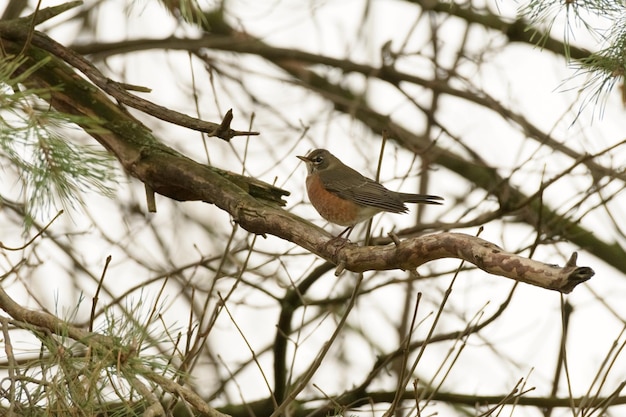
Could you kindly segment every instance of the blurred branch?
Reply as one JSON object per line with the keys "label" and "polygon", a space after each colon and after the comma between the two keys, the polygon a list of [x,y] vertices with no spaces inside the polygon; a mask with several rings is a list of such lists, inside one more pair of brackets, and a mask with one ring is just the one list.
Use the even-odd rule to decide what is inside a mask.
{"label": "blurred branch", "polygon": [[[108,51],[118,53],[161,47],[188,49],[207,48],[259,55],[267,59],[297,79],[300,85],[307,87],[332,103],[337,111],[348,114],[359,120],[379,135],[386,129],[391,132],[393,138],[406,148],[417,153],[428,151],[430,163],[443,166],[497,197],[503,213],[516,214],[518,220],[537,228],[537,218],[543,219],[541,226],[547,234],[565,238],[622,271],[626,273],[626,253],[620,244],[604,242],[595,233],[580,226],[579,222],[564,217],[551,208],[524,194],[506,179],[499,175],[496,169],[486,165],[481,161],[472,161],[433,143],[430,138],[416,134],[391,121],[388,117],[376,112],[349,90],[322,77],[307,65],[321,64],[370,77],[375,77],[396,86],[403,82],[415,84],[439,93],[461,98],[493,110],[504,118],[518,124],[530,137],[575,160],[589,169],[595,181],[605,177],[617,178],[626,183],[626,173],[605,167],[595,162],[591,156],[580,154],[541,131],[521,115],[515,113],[485,93],[471,92],[453,88],[446,82],[429,80],[401,72],[392,67],[376,67],[291,49],[273,47],[242,33],[221,37],[214,33],[198,40],[168,39],[164,40],[138,40],[106,45],[102,44],[74,47],[82,52],[99,54]],[[233,29],[222,29],[224,33],[233,33]]]}
{"label": "blurred branch", "polygon": [[3,12],[0,18],[0,20],[5,20],[17,18],[28,5],[26,1],[22,0],[9,0],[6,4]]}
{"label": "blurred branch", "polygon": [[[31,28],[36,25],[46,21],[71,9],[79,6],[83,3],[81,0],[75,1],[71,1],[55,6],[42,9],[36,8],[35,12],[28,16],[18,18],[19,15],[27,5],[27,2],[19,0],[15,2],[11,1],[6,8],[0,25],[6,27],[11,26],[21,31],[25,26]],[[12,3],[21,3],[19,6]]]}
{"label": "blurred branch", "polygon": [[[98,129],[82,127],[116,156],[125,169],[152,190],[175,200],[198,200],[214,204],[231,215],[233,220],[251,233],[273,235],[296,244],[344,269],[355,271],[400,269],[413,270],[423,264],[441,258],[463,259],[489,273],[566,294],[595,274],[590,267],[577,267],[575,252],[564,267],[543,263],[510,253],[484,239],[457,233],[441,233],[404,240],[382,247],[363,247],[333,239],[321,229],[278,207],[288,192],[254,179],[199,164],[165,145],[140,122],[103,93],[109,94],[120,102],[173,122],[223,138],[257,133],[235,131],[230,128],[232,112],[227,112],[221,124],[208,123],[174,112],[128,93],[126,85],[108,79],[86,59],[40,33],[25,31],[25,27],[0,23],[0,33],[3,50],[15,54],[23,51],[31,60],[19,69],[24,73],[35,63],[47,62],[27,77],[26,85],[44,89],[42,97],[59,110],[98,119]],[[298,84],[315,92],[333,104],[337,111],[352,115],[375,132],[389,129],[403,146],[417,153],[427,151],[431,161],[459,174],[496,196],[500,204],[499,215],[512,213],[532,226],[564,237],[620,267],[624,268],[623,249],[617,245],[609,252],[607,244],[573,221],[542,205],[534,196],[526,196],[493,168],[476,159],[472,161],[434,145],[428,135],[416,135],[391,122],[389,118],[370,109],[359,96],[320,76],[308,66],[318,63],[380,79],[395,87],[407,81],[438,93],[456,96],[492,109],[506,119],[514,121],[544,143],[586,165],[597,179],[610,175],[624,181],[624,173],[609,169],[553,140],[523,118],[481,92],[457,90],[442,80],[431,81],[400,72],[392,67],[374,67],[303,52],[271,47],[242,33],[226,37],[213,34],[196,41],[183,40],[139,41],[137,48],[163,48],[178,41],[181,49],[212,48],[262,56],[290,74]],[[307,302],[302,297],[330,267],[327,262],[286,290],[283,298],[275,297],[281,308],[272,350],[275,376],[274,399],[250,403],[242,396],[243,405],[224,407],[224,411],[240,416],[280,414],[282,410],[295,417],[337,414],[335,407],[357,407],[375,403],[389,403],[395,398],[410,401],[423,397],[471,407],[493,404],[513,404],[537,407],[583,407],[626,403],[626,399],[619,396],[623,383],[611,396],[600,398],[547,398],[527,397],[525,391],[516,389],[512,394],[497,396],[464,395],[421,388],[414,392],[399,385],[400,391],[370,392],[365,384],[330,399],[326,405],[309,408],[308,402],[323,403],[329,398],[306,398],[306,388],[325,355],[319,355],[301,379],[288,387],[289,364],[287,356],[294,312]],[[0,307],[14,318],[52,333],[75,339],[98,352],[108,351],[123,361],[106,365],[118,370],[133,348],[120,345],[119,341],[72,326],[49,314],[33,312],[16,305],[0,287]],[[132,375],[128,379],[154,408],[144,414],[164,412],[145,380],[151,381],[176,397],[180,396],[207,415],[220,416],[191,390],[152,369],[142,369],[141,380]],[[417,341],[379,358],[373,372],[380,377],[388,362],[427,342]],[[474,333],[499,316],[508,303],[508,299],[495,316],[456,335]],[[452,333],[430,337],[429,342],[451,338]],[[321,349],[325,353],[334,348],[331,337]],[[360,295],[357,286],[354,291],[351,303]],[[434,109],[428,120],[436,125]],[[73,69],[81,71],[91,82],[78,75]],[[133,43],[118,43],[121,49]],[[224,259],[232,254],[227,248]]]}
{"label": "blurred branch", "polygon": [[405,83],[414,84],[431,90],[436,94],[452,96],[490,109],[521,127],[530,137],[543,144],[574,159],[582,159],[596,180],[607,176],[616,177],[626,182],[626,173],[609,169],[577,152],[543,132],[527,120],[523,115],[514,112],[484,92],[468,91],[453,87],[445,80],[431,80],[397,70],[392,66],[375,67],[370,65],[289,48],[274,47],[247,35],[222,36],[211,34],[198,39],[185,39],[169,37],[165,39],[136,39],[111,43],[91,43],[87,45],[72,45],[72,50],[91,55],[95,58],[104,58],[114,55],[156,49],[174,49],[194,51],[204,48],[257,55],[263,57],[277,65],[315,91],[323,95],[335,104],[337,110],[358,104],[358,96],[346,89],[330,83],[304,64],[323,65],[334,68],[340,69],[346,73],[356,73],[367,77],[376,78],[395,86]]}
{"label": "blurred branch", "polygon": [[[31,65],[45,58],[51,60],[28,77],[28,83],[48,91],[44,98],[59,110],[72,114],[90,116],[99,121],[103,129],[89,129],[89,133],[116,156],[126,170],[149,186],[156,192],[179,201],[200,200],[214,204],[230,213],[237,222],[248,231],[262,235],[271,234],[293,242],[334,263],[359,272],[375,269],[413,269],[427,261],[445,257],[465,259],[489,272],[558,291],[569,292],[577,284],[586,280],[593,274],[591,269],[561,269],[505,253],[495,246],[478,239],[456,234],[444,234],[405,241],[398,246],[360,248],[349,245],[338,249],[327,244],[327,235],[317,228],[291,214],[257,200],[253,197],[263,198],[274,203],[282,203],[281,196],[289,193],[257,180],[228,173],[228,177],[222,172],[197,163],[161,143],[146,127],[110,100],[98,89],[78,76],[63,62],[34,46],[25,50]],[[520,195],[491,169],[484,167],[473,167],[481,170],[487,182],[481,184],[491,191],[506,190],[507,199],[499,195],[503,204],[510,204],[512,195]],[[442,149],[433,149],[433,161],[452,168],[458,163],[467,168],[467,162],[455,156],[455,163],[445,159],[454,157],[450,152]],[[5,50],[17,54],[24,45],[5,38],[3,42]],[[46,38],[35,32],[32,42],[48,45],[48,41],[34,42]],[[399,137],[403,139],[398,126],[392,126],[392,131]],[[478,181],[475,170],[466,177]],[[9,30],[8,37],[12,40],[15,30]],[[4,26],[0,25],[0,35],[5,36]],[[62,84],[63,90],[53,89]],[[407,146],[418,146],[407,141]],[[368,124],[378,119],[372,117]]]}
{"label": "blurred branch", "polygon": [[[402,395],[402,399],[414,401],[417,393],[423,397],[429,397],[434,401],[440,401],[448,404],[463,405],[471,407],[505,404],[515,404],[519,406],[525,406],[541,408],[577,408],[584,404],[586,409],[590,409],[609,403],[613,405],[621,405],[626,404],[626,396],[616,396],[599,397],[588,403],[589,397],[537,397],[525,395],[526,393],[514,392],[513,394],[488,396],[459,394],[452,392],[447,392],[439,390],[435,392],[425,388],[419,388],[416,392],[407,389]],[[395,395],[395,391],[364,392],[354,392],[353,395],[334,399],[334,403],[320,408],[294,407],[291,416],[296,417],[324,417],[336,411],[339,406],[354,408],[370,404],[390,403]],[[272,411],[267,408],[267,401],[257,401],[243,405],[221,407],[220,411],[235,417],[249,417],[251,412],[255,415],[263,415]],[[302,399],[302,405],[315,399]],[[623,383],[619,388],[623,388]]]}
{"label": "blurred branch", "polygon": [[[125,85],[114,81],[106,77],[90,62],[74,51],[61,45],[44,34],[39,32],[31,32],[26,22],[30,22],[30,18],[21,18],[13,21],[0,22],[0,35],[4,38],[19,42],[29,41],[34,45],[54,55],[81,72],[98,87],[121,103],[142,111],[165,121],[203,132],[210,136],[214,136],[227,141],[236,136],[258,135],[260,132],[240,131],[229,128],[232,120],[232,112],[226,114],[221,123],[208,122],[195,118],[186,115],[156,104],[129,93]],[[47,12],[51,9],[44,9],[38,13]]]}
{"label": "blurred branch", "polygon": [[331,263],[323,263],[317,267],[301,282],[296,287],[289,289],[281,300],[281,307],[274,344],[274,377],[275,381],[274,394],[275,400],[282,403],[287,389],[287,349],[289,338],[292,332],[292,321],[294,313],[303,305],[303,297],[311,286],[316,282],[327,272],[332,269]]}
{"label": "blurred branch", "polygon": [[[563,370],[567,365],[567,360],[566,349],[569,332],[570,319],[574,309],[573,305],[562,298],[561,301],[562,329],[561,339],[559,347],[559,351],[557,356],[554,376],[552,384],[552,389],[550,394],[553,398],[557,396]],[[544,417],[550,417],[553,411],[553,407],[546,407],[543,411]],[[567,370],[565,375],[568,376]],[[571,381],[567,381],[568,385]]]}
{"label": "blurred branch", "polygon": [[[89,117],[93,122],[87,125],[76,122],[108,150],[114,154],[127,171],[144,182],[157,192],[177,200],[201,200],[209,202],[216,201],[211,197],[201,197],[207,193],[192,187],[188,181],[193,177],[202,177],[215,188],[222,184],[226,184],[252,196],[266,200],[275,204],[284,205],[282,197],[290,193],[256,179],[202,165],[193,161],[161,143],[150,130],[126,111],[108,98],[102,91],[77,75],[65,62],[34,46],[30,46],[23,51],[28,59],[19,68],[18,72],[25,73],[37,63],[46,62],[26,78],[25,84],[40,90],[42,99],[49,101],[54,108],[69,114]],[[5,51],[18,56],[24,48],[24,32],[16,29],[11,25],[4,25],[0,22],[0,40]],[[224,118],[222,123],[213,128],[213,133],[228,136],[233,132],[228,128],[232,115],[229,111]],[[35,32],[32,42],[48,45],[45,35]],[[168,165],[172,163],[182,163],[185,167],[176,168]],[[172,169],[178,173],[170,172],[170,177],[162,175]],[[186,172],[180,177],[180,168]],[[57,44],[56,48],[64,48]],[[61,85],[64,89],[56,89]],[[94,128],[94,123],[99,127]]]}
{"label": "blurred branch", "polygon": [[510,42],[517,42],[527,44],[535,47],[538,45],[543,49],[553,52],[555,54],[580,60],[589,57],[590,51],[567,44],[553,38],[541,30],[532,26],[530,22],[522,18],[518,18],[514,20],[506,20],[484,8],[479,11],[470,3],[459,4],[455,3],[426,0],[410,0],[410,2],[420,5],[426,10],[457,17],[465,21],[469,24],[474,24],[500,32],[506,36]]}
{"label": "blurred branch", "polygon": [[[73,326],[48,313],[25,308],[13,300],[4,290],[0,287],[0,308],[15,320],[22,322],[46,332],[65,338],[70,338],[88,347],[91,354],[95,357],[101,357],[110,361],[107,366],[124,368],[136,352],[136,347],[120,345],[119,341],[114,337],[105,336],[87,331]],[[179,385],[168,377],[151,369],[144,365],[133,363],[134,372],[130,375],[139,374],[144,378],[158,385],[167,392],[180,396],[204,415],[212,417],[226,417],[225,415],[210,407],[194,392],[189,388]],[[123,376],[125,369],[118,369]]]}

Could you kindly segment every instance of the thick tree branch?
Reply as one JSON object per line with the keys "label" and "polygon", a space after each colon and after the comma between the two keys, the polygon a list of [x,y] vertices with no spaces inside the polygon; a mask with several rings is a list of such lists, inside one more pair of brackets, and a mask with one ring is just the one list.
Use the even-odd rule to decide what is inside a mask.
{"label": "thick tree branch", "polygon": [[[361,121],[379,135],[386,128],[402,146],[418,153],[427,149],[431,163],[443,166],[497,197],[504,213],[516,213],[518,219],[534,227],[540,227],[550,236],[560,236],[569,240],[622,271],[626,272],[626,252],[617,244],[603,241],[591,231],[584,228],[578,222],[565,218],[549,207],[522,193],[505,178],[501,177],[496,170],[479,161],[472,161],[435,144],[428,138],[414,133],[393,122],[387,117],[375,112],[359,99],[356,94],[338,85],[331,83],[306,65],[320,64],[377,78],[390,84],[411,83],[444,94],[460,98],[493,110],[506,119],[519,125],[529,137],[562,153],[586,166],[596,180],[606,177],[617,178],[626,182],[626,174],[607,168],[596,162],[593,157],[576,152],[538,129],[522,115],[517,114],[484,93],[479,94],[454,88],[444,81],[430,80],[400,72],[392,67],[376,67],[291,49],[273,47],[253,38],[249,34],[236,33],[223,22],[214,26],[222,29],[222,37],[215,33],[197,40],[166,39],[162,40],[137,40],[107,45],[75,46],[81,52],[99,54],[114,50],[118,53],[164,46],[189,50],[207,48],[259,55],[267,59],[297,79],[301,83],[333,103],[337,111],[346,113]],[[541,225],[536,224],[538,218],[544,219]]]}
{"label": "thick tree branch", "polygon": [[350,246],[339,252],[335,259],[340,264],[344,264],[347,269],[357,272],[372,270],[399,269],[412,270],[429,261],[444,258],[458,258],[473,264],[490,274],[502,276],[533,285],[566,293],[571,292],[576,285],[591,278],[595,274],[591,268],[576,266],[576,252],[563,267],[551,264],[547,264],[506,252],[501,248],[480,238],[460,233],[439,233],[405,240],[396,245],[389,245],[382,247],[362,247]]}
{"label": "thick tree branch", "polygon": [[[126,170],[148,185],[156,192],[177,200],[200,200],[214,204],[227,212],[248,231],[259,234],[271,234],[293,242],[325,259],[357,272],[378,269],[413,269],[431,260],[447,257],[463,259],[474,264],[488,272],[557,291],[570,292],[575,285],[590,278],[593,273],[590,269],[561,269],[505,253],[500,249],[479,239],[457,234],[442,234],[408,240],[397,246],[373,247],[358,247],[350,244],[340,248],[328,244],[328,234],[287,212],[255,199],[253,183],[261,190],[257,195],[271,201],[281,201],[273,194],[280,195],[282,191],[256,180],[237,177],[244,185],[238,184],[222,172],[197,163],[159,142],[151,132],[92,85],[74,74],[66,64],[54,58],[31,75],[28,82],[34,87],[47,89],[48,93],[43,97],[59,110],[101,120],[99,129],[84,126],[100,143],[115,154]],[[26,52],[31,58],[30,66],[51,56],[36,47],[29,47]],[[23,45],[4,39],[3,46],[8,52],[21,50]],[[54,89],[56,85],[64,85],[64,90]]]}
{"label": "thick tree branch", "polygon": [[[330,240],[328,234],[285,211],[271,207],[262,207],[252,202],[241,203],[231,214],[238,223],[247,230],[260,234],[271,234],[291,241],[327,260],[341,267],[354,272],[397,269],[412,270],[425,263],[436,259],[447,258],[461,259],[473,264],[491,274],[502,276],[533,285],[565,293],[571,292],[576,285],[591,278],[594,274],[593,269],[586,267],[577,267],[575,253],[564,267],[543,263],[506,252],[497,246],[480,238],[458,233],[441,233],[404,240],[397,245],[378,247],[369,246],[363,247],[337,240]],[[228,195],[223,195],[223,199],[230,199]]]}
{"label": "thick tree branch", "polygon": [[[85,117],[84,121],[77,121],[89,134],[115,155],[125,169],[157,192],[177,200],[202,200],[202,194],[195,186],[191,177],[202,176],[213,186],[233,187],[242,192],[278,205],[285,205],[282,197],[290,193],[259,180],[196,163],[158,141],[150,130],[122,108],[109,99],[104,93],[79,76],[64,63],[38,48],[29,46],[24,52],[29,59],[18,71],[25,72],[43,61],[47,63],[39,68],[24,82],[30,87],[42,91],[42,99],[49,101],[53,107],[62,112]],[[23,50],[23,45],[6,38],[0,38],[4,50],[17,55]],[[183,170],[189,170],[182,176],[173,176],[164,178],[163,174],[170,171],[172,167],[159,164],[170,164],[175,162],[182,163]],[[224,127],[230,116],[226,114]],[[3,35],[1,24],[0,35]],[[63,86],[63,90],[56,87]]]}

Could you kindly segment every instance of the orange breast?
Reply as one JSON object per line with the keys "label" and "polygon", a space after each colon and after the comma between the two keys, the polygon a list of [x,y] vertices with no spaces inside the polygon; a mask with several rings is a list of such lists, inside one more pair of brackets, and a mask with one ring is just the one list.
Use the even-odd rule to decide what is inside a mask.
{"label": "orange breast", "polygon": [[310,200],[312,204],[322,217],[331,222],[343,226],[353,226],[358,223],[370,218],[379,211],[370,207],[365,207],[350,201],[343,199],[324,189],[317,175],[308,175],[306,181],[307,191]]}

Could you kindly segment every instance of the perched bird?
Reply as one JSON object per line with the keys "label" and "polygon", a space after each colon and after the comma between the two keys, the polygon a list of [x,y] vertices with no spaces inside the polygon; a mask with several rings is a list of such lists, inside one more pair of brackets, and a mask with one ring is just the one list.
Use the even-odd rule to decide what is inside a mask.
{"label": "perched bird", "polygon": [[322,217],[333,223],[348,227],[337,237],[340,237],[347,232],[347,239],[355,225],[372,217],[379,212],[405,213],[409,210],[404,203],[436,204],[440,205],[443,198],[438,196],[395,192],[388,189],[379,183],[362,175],[358,172],[344,164],[326,149],[316,149],[304,156],[296,156],[306,163],[308,174],[306,182],[307,193],[312,204]]}

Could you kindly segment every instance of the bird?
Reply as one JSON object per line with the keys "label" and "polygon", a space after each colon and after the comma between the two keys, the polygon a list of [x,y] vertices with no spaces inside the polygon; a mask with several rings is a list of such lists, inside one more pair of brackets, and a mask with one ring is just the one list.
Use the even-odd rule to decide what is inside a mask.
{"label": "bird", "polygon": [[306,164],[308,174],[306,178],[306,188],[310,202],[322,217],[330,222],[347,228],[336,237],[339,238],[345,234],[347,239],[356,224],[368,220],[379,212],[406,213],[408,209],[405,203],[412,203],[441,205],[444,199],[440,196],[419,194],[403,193],[391,191],[378,182],[364,176],[352,168],[348,166],[326,149],[314,149],[305,156],[296,156]]}

